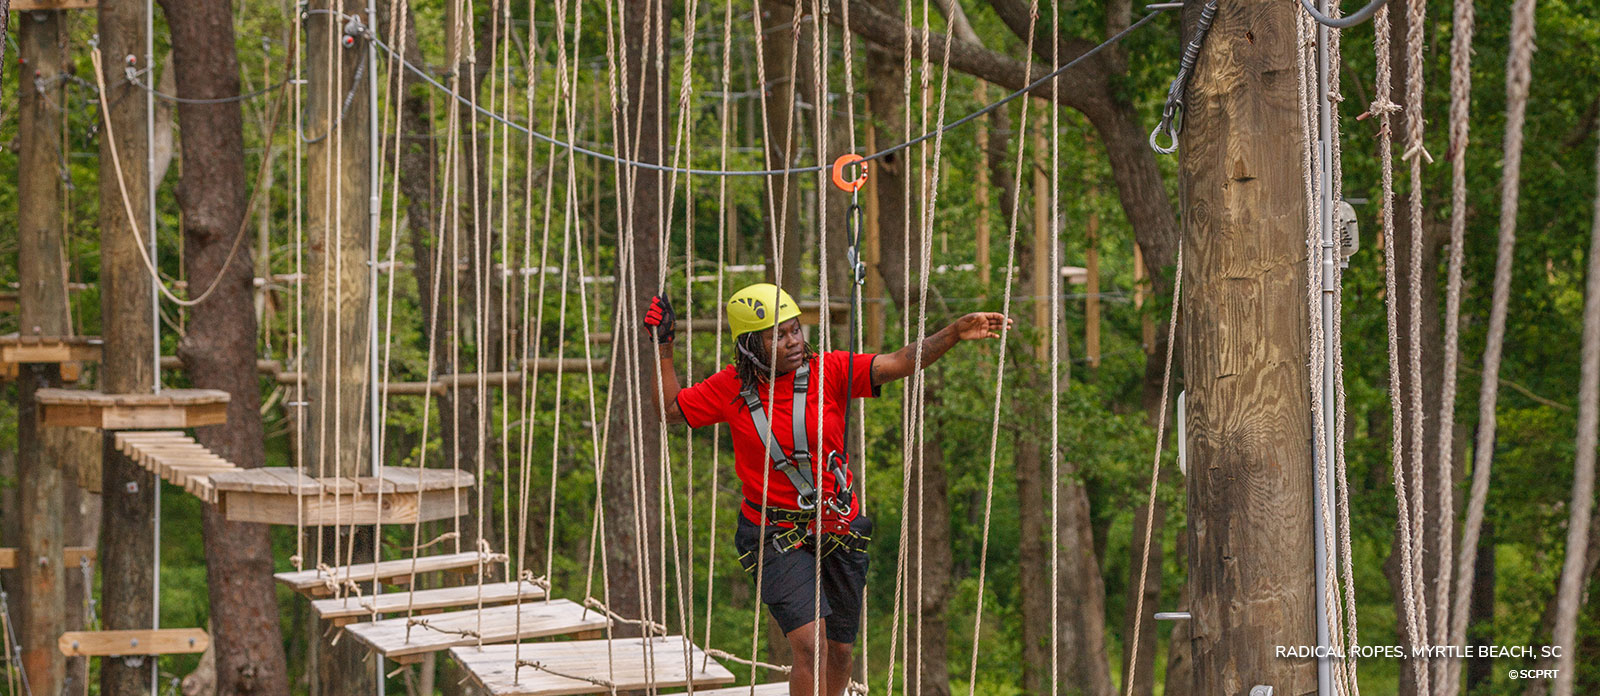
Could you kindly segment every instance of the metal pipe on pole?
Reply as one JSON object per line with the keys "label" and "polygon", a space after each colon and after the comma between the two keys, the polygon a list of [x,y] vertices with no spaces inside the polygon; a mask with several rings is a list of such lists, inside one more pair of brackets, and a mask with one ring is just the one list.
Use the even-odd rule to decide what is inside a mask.
{"label": "metal pipe on pole", "polygon": [[[369,442],[372,474],[376,477],[380,476],[382,467],[380,437],[382,412],[378,404],[383,384],[380,380],[378,335],[379,319],[379,269],[378,258],[381,203],[378,106],[379,102],[376,41],[377,19],[376,0],[367,0],[367,51],[369,116],[368,120],[369,150],[369,249],[367,262],[369,271],[369,318],[368,325],[369,381],[368,403],[370,411]],[[385,663],[379,659],[374,666],[377,696],[386,696]],[[374,525],[374,562],[382,543],[380,525]],[[381,594],[381,583],[374,583],[374,594]]]}
{"label": "metal pipe on pole", "polygon": [[[1338,289],[1339,249],[1333,222],[1331,142],[1332,124],[1329,84],[1330,55],[1327,48],[1328,27],[1317,22],[1317,65],[1318,157],[1320,164],[1320,190],[1318,214],[1320,233],[1319,253],[1321,269],[1320,317],[1323,338],[1321,381],[1323,397],[1320,412],[1313,415],[1322,421],[1324,436],[1321,450],[1315,453],[1314,465],[1323,471],[1320,485],[1313,485],[1313,517],[1315,564],[1317,659],[1318,696],[1334,696],[1333,661],[1342,658],[1331,655],[1331,616],[1338,610],[1327,601],[1336,551],[1327,548],[1323,508],[1336,498],[1333,464],[1337,453],[1336,364],[1340,347],[1333,339],[1337,308],[1334,300]],[[1321,11],[1327,12],[1328,0],[1321,0]]]}
{"label": "metal pipe on pole", "polygon": [[[154,267],[158,261],[156,191],[155,90],[145,89],[145,95],[147,228],[148,234],[149,256]],[[152,526],[152,602],[151,615],[152,629],[160,629],[161,508],[162,478],[155,476],[151,488],[153,503]],[[160,361],[161,350],[159,274],[152,271],[150,281],[152,337],[152,393],[159,394],[162,389]],[[145,29],[145,67],[150,85],[157,84],[154,59],[154,0],[146,0]],[[152,655],[147,658],[150,662],[151,694],[159,694],[159,657]]]}

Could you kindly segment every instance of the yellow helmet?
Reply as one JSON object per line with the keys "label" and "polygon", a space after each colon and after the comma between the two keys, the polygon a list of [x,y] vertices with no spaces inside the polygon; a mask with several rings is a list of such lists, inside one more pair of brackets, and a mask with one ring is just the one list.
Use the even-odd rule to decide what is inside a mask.
{"label": "yellow helmet", "polygon": [[[746,287],[733,294],[727,305],[727,314],[730,328],[735,338],[750,332],[768,329],[800,316],[802,312],[790,294],[769,283],[761,283]],[[773,312],[773,304],[776,300],[777,308]]]}

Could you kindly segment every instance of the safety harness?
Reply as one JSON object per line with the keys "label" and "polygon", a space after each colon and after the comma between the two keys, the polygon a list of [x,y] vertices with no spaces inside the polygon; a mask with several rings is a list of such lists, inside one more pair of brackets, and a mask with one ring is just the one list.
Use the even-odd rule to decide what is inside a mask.
{"label": "safety harness", "polygon": [[[846,519],[853,507],[853,493],[845,471],[849,462],[844,454],[835,450],[827,455],[827,470],[836,483],[834,497],[821,501],[827,508],[819,517],[817,509],[819,493],[813,479],[813,468],[807,433],[807,401],[810,379],[809,364],[804,364],[794,372],[792,420],[793,452],[786,453],[773,436],[770,424],[755,388],[746,387],[740,390],[756,431],[766,445],[774,467],[788,478],[797,492],[798,511],[772,507],[746,499],[744,503],[780,529],[769,533],[762,543],[770,543],[779,555],[803,546],[815,536],[820,538],[819,556],[824,557],[840,549],[864,551],[871,537],[853,531]],[[850,336],[844,412],[844,442],[848,448],[850,428],[850,402],[853,396],[854,352],[857,341],[860,289],[864,282],[866,269],[860,252],[862,211],[857,194],[867,178],[866,165],[859,155],[847,154],[838,158],[833,164],[833,184],[853,195],[847,217],[847,260],[852,269],[853,290],[850,305]],[[748,573],[754,570],[758,547],[740,556],[740,562]],[[848,181],[843,178],[843,168],[852,165],[860,166],[860,176]]]}
{"label": "safety harness", "polygon": [[[756,389],[746,387],[740,391],[757,434],[766,445],[773,467],[788,479],[797,492],[797,509],[778,508],[746,500],[746,504],[780,529],[770,534],[769,539],[779,554],[802,546],[818,529],[831,539],[823,553],[832,552],[841,542],[854,548],[858,542],[863,548],[866,538],[851,532],[849,522],[845,519],[853,508],[853,493],[844,469],[846,461],[842,455],[835,453],[828,457],[828,472],[835,480],[835,495],[824,498],[814,480],[812,458],[809,448],[807,407],[811,377],[809,364],[803,365],[794,372],[792,417],[793,449],[787,453],[772,434],[772,427]],[[819,513],[819,503],[826,508]]]}
{"label": "safety harness", "polygon": [[843,516],[849,514],[853,501],[853,495],[843,468],[844,458],[836,453],[828,458],[830,474],[834,477],[837,492],[835,496],[821,501],[813,476],[812,456],[809,450],[807,402],[810,383],[810,369],[807,363],[794,372],[792,417],[793,451],[787,454],[773,435],[770,423],[756,389],[747,386],[741,390],[741,395],[749,411],[755,430],[766,446],[774,468],[785,475],[796,490],[799,509],[794,517],[814,518],[818,503],[822,502],[836,514]]}

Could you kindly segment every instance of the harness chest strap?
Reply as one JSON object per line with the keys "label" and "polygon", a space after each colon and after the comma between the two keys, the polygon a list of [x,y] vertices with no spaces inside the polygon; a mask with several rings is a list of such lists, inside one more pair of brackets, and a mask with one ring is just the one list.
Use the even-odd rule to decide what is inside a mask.
{"label": "harness chest strap", "polygon": [[817,492],[809,468],[803,469],[795,465],[796,460],[808,463],[810,459],[808,439],[806,435],[807,415],[805,406],[809,387],[809,365],[803,365],[795,371],[793,393],[796,407],[792,408],[792,424],[794,436],[794,458],[786,454],[773,435],[769,420],[755,390],[747,387],[741,390],[741,395],[746,404],[756,431],[766,445],[774,467],[788,478],[797,491],[797,502],[803,510],[812,510],[817,503]]}

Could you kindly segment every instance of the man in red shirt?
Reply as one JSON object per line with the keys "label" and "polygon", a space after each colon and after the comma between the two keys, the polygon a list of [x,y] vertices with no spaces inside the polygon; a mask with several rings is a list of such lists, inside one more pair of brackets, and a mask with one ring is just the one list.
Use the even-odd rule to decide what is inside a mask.
{"label": "man in red shirt", "polygon": [[[839,696],[848,685],[869,560],[866,549],[873,523],[861,512],[845,457],[846,405],[850,399],[876,397],[882,384],[909,376],[916,370],[918,345],[910,345],[890,354],[816,353],[805,341],[799,321],[800,310],[790,295],[771,284],[756,284],[734,294],[726,307],[736,347],[736,362],[695,385],[680,388],[673,361],[674,315],[667,299],[655,297],[643,323],[658,343],[661,383],[655,392],[669,422],[698,427],[728,422],[735,451],[735,465],[744,497],[734,542],[744,568],[755,576],[759,593],[790,642],[794,654],[789,695],[812,696],[817,652],[823,651],[821,682],[827,695]],[[921,341],[921,365],[930,365],[960,341],[996,338],[1011,321],[999,313],[972,313]]]}

